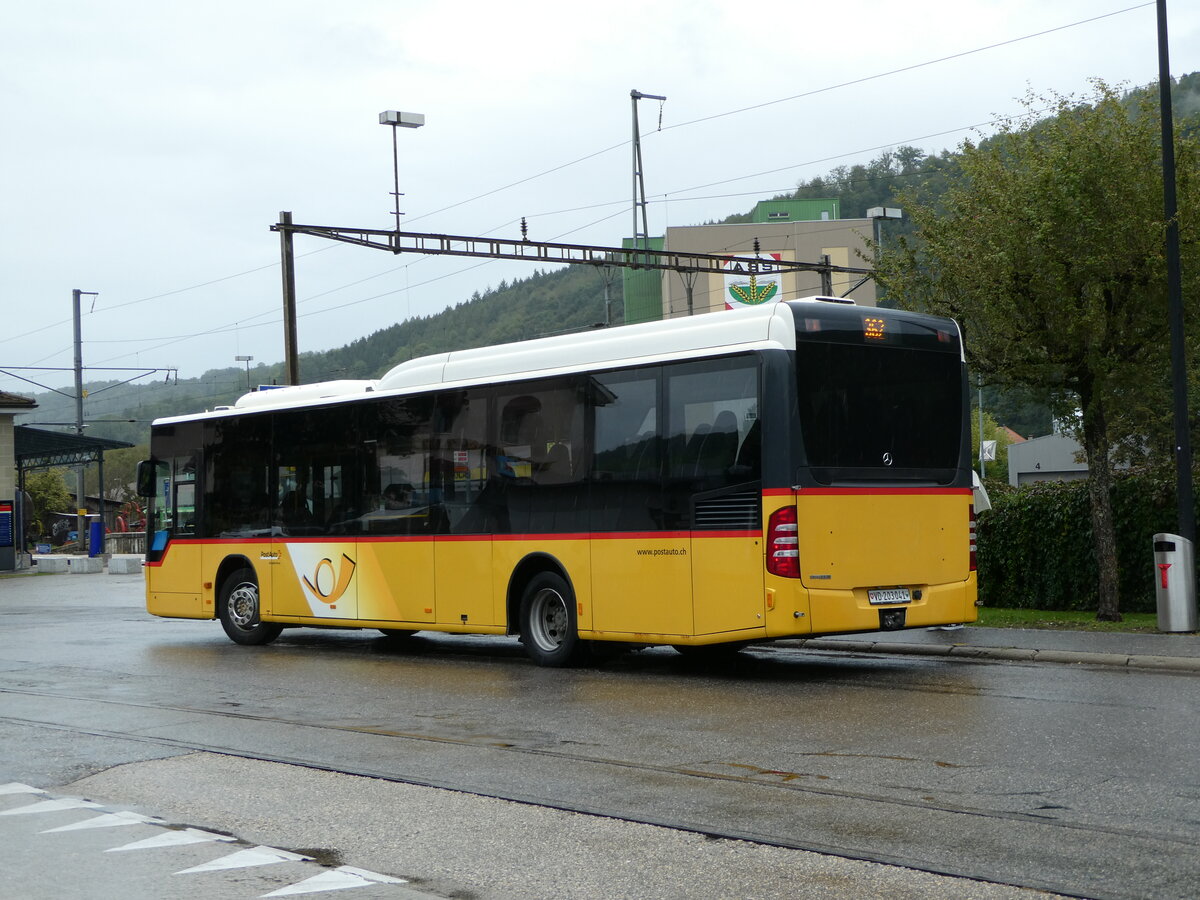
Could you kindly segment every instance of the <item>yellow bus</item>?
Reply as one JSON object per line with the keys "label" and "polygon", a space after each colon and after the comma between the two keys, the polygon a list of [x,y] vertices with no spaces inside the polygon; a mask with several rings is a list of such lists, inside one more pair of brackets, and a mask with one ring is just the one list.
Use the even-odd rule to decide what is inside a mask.
{"label": "yellow bus", "polygon": [[777,638],[959,624],[976,618],[976,582],[967,382],[960,330],[952,320],[816,298],[431,356],[402,363],[377,380],[331,382],[251,392],[227,408],[154,422],[150,458],[139,468],[139,489],[151,502],[146,574],[147,609],[157,616],[218,620],[238,644],[266,644],[293,626],[368,628],[394,634],[430,631],[518,636],[534,663],[555,667],[579,662],[597,642],[673,646],[685,653],[721,653]]}

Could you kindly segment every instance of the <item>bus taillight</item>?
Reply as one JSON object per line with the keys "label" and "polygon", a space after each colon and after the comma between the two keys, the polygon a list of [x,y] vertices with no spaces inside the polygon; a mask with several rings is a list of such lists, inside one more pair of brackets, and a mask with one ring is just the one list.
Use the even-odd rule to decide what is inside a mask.
{"label": "bus taillight", "polygon": [[977,522],[973,502],[969,507],[969,571],[977,571]]}
{"label": "bus taillight", "polygon": [[795,506],[788,505],[773,512],[768,520],[766,568],[769,573],[783,577],[800,578],[797,516]]}

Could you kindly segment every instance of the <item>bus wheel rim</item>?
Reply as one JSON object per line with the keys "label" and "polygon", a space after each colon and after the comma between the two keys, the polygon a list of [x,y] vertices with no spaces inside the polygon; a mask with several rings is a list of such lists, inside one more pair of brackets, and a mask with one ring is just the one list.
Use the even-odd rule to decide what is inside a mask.
{"label": "bus wheel rim", "polygon": [[241,628],[252,628],[256,623],[258,616],[258,601],[257,590],[253,584],[244,583],[237,586],[231,593],[227,602],[230,618],[234,624]]}
{"label": "bus wheel rim", "polygon": [[544,588],[537,593],[532,604],[531,627],[533,640],[541,648],[548,651],[558,650],[564,642],[569,623],[569,619],[565,598],[557,591],[550,588]]}

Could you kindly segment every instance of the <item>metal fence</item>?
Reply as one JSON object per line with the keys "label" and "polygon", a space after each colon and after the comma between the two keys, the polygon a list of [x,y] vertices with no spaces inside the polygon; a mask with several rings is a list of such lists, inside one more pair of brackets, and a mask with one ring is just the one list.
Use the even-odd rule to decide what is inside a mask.
{"label": "metal fence", "polygon": [[145,532],[141,531],[134,532],[111,532],[105,535],[105,551],[110,554],[118,555],[125,554],[144,554],[146,549]]}

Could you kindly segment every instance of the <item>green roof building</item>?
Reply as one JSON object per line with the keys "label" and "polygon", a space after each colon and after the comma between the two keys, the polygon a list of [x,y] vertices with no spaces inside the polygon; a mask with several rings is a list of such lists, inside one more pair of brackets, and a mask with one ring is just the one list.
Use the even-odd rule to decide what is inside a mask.
{"label": "green roof building", "polygon": [[821,221],[836,220],[840,218],[840,201],[836,199],[786,199],[761,201],[755,206],[751,214],[751,223],[769,223],[793,221]]}

